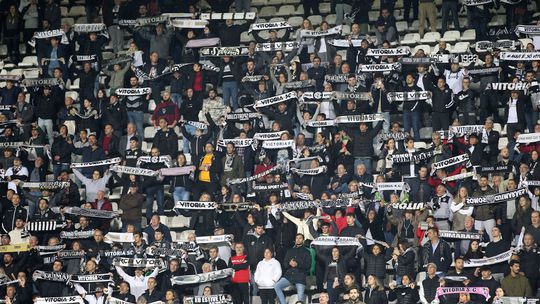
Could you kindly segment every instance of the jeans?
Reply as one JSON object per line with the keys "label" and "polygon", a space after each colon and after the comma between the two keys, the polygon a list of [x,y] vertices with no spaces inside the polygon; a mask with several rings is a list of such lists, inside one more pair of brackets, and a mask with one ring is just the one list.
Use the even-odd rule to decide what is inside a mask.
{"label": "jeans", "polygon": [[366,174],[371,174],[372,172],[372,158],[370,157],[355,157],[354,166],[355,169],[359,164],[364,164],[366,168]]}
{"label": "jeans", "polygon": [[539,113],[532,110],[528,111],[525,111],[525,115],[526,125],[529,131],[529,133],[533,133],[534,131],[534,127],[536,124],[539,118]]}
{"label": "jeans", "polygon": [[153,206],[154,198],[155,196],[157,202],[158,208],[158,212],[157,210],[158,215],[163,215],[164,213],[164,190],[163,185],[157,185],[153,186],[147,187],[145,192],[146,194],[146,202],[145,206],[146,210],[146,218],[150,221],[153,211]]}
{"label": "jeans", "polygon": [[382,114],[384,119],[383,122],[383,131],[388,133],[390,132],[391,122],[390,124],[391,119],[390,112],[383,112],[380,114]]}
{"label": "jeans", "polygon": [[[283,289],[287,287],[292,285],[292,283],[285,278],[283,277],[277,282],[276,283],[274,289],[279,300],[280,304],[286,304],[285,296],[283,292]],[[298,297],[298,301],[302,301],[303,302],[305,298],[304,292],[306,287],[305,284],[297,283],[296,284],[297,293]]]}
{"label": "jeans", "polygon": [[113,49],[115,53],[117,53],[123,50],[124,42],[124,33],[122,29],[117,25],[113,25],[108,28],[108,29],[112,42]]}
{"label": "jeans", "polygon": [[235,0],[235,11],[238,12],[250,12],[250,4],[251,0]]}
{"label": "jeans", "polygon": [[335,304],[338,299],[338,295],[336,291],[333,287],[333,285],[334,281],[330,280],[328,280],[327,283],[327,291],[329,299],[328,303],[331,304]]}
{"label": "jeans", "polygon": [[173,102],[177,104],[178,108],[181,108],[182,102],[183,104],[182,94],[180,93],[171,93],[171,99]]}
{"label": "jeans", "polygon": [[451,1],[443,1],[442,6],[442,32],[445,33],[448,27],[448,22],[449,14],[452,14],[453,22],[455,30],[460,30],[459,20],[458,16],[459,6],[458,2],[450,0]]}
{"label": "jeans", "polygon": [[383,32],[377,31],[376,33],[377,41],[377,45],[381,45],[385,42],[383,41],[393,42],[397,40],[397,32],[395,27],[392,26],[388,28]]}
{"label": "jeans", "polygon": [[127,112],[128,116],[128,121],[135,124],[136,128],[136,131],[140,138],[144,139],[144,127],[143,129],[144,113],[141,111],[129,111]]}
{"label": "jeans", "polygon": [[410,134],[411,126],[414,133],[414,138],[415,142],[420,140],[420,135],[421,115],[421,111],[418,109],[416,109],[412,111],[404,110],[403,113],[403,118],[404,132],[409,132]]}
{"label": "jeans", "polygon": [[238,107],[238,86],[236,82],[234,81],[226,81],[224,82],[223,83],[223,97],[224,105],[227,106],[231,106],[235,111]]}
{"label": "jeans", "polygon": [[48,142],[51,146],[52,145],[54,136],[53,135],[53,120],[51,119],[46,119],[38,118],[38,124],[39,128],[47,133]]}
{"label": "jeans", "polygon": [[174,190],[173,194],[174,202],[179,201],[185,201],[189,200],[190,194],[190,192],[184,187],[175,187]]}
{"label": "jeans", "polygon": [[65,171],[69,170],[69,167],[71,167],[67,164],[54,164],[53,167],[53,171],[54,177],[55,179],[59,176],[60,172],[65,170]]}
{"label": "jeans", "polygon": [[[348,4],[342,3],[338,4],[336,4],[336,25],[342,25],[344,20],[344,16],[345,14],[350,12],[352,8],[352,6]],[[350,21],[348,18],[345,22],[350,23]]]}
{"label": "jeans", "polygon": [[[183,150],[184,154],[190,153],[190,142],[184,135],[183,140]],[[190,125],[185,124],[184,126],[187,133],[192,134],[190,135],[195,135],[196,128]],[[193,159],[192,159],[192,163],[198,161]]]}

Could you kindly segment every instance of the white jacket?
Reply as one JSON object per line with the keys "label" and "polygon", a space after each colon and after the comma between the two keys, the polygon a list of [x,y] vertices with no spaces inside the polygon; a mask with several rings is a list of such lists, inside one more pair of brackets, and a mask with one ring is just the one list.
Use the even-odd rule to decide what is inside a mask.
{"label": "white jacket", "polygon": [[263,259],[263,260],[258,263],[254,276],[255,283],[256,283],[259,289],[273,289],[276,282],[281,278],[282,272],[280,263],[274,258],[270,259],[272,260],[267,261]]}

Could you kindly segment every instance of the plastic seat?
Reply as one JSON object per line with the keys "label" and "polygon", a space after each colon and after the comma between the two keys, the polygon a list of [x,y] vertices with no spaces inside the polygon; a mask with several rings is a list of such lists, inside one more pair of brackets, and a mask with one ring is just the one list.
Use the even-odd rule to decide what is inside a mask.
{"label": "plastic seat", "polygon": [[412,53],[413,55],[420,49],[424,50],[424,53],[427,55],[431,54],[431,47],[429,45],[425,44],[421,44],[414,47]]}
{"label": "plastic seat", "polygon": [[522,49],[524,49],[530,42],[532,45],[533,41],[533,40],[529,38],[522,38],[517,40],[521,41],[520,42],[522,46]]}
{"label": "plastic seat", "polygon": [[470,43],[468,42],[460,42],[456,43],[452,50],[449,52],[459,54],[468,52],[469,50]]}
{"label": "plastic seat", "polygon": [[273,5],[278,6],[283,4],[283,0],[268,0],[267,3],[267,5]]}
{"label": "plastic seat", "polygon": [[298,16],[292,16],[294,17],[290,17],[287,21],[291,26],[295,27],[299,27],[301,26],[303,22],[303,18]]}
{"label": "plastic seat", "polygon": [[321,24],[323,20],[321,15],[312,15],[308,17],[308,18],[311,22],[314,27],[316,27]]}
{"label": "plastic seat", "polygon": [[[439,44],[436,44],[432,49],[432,53],[435,54],[439,51]],[[451,44],[447,43],[446,45],[446,49],[451,52],[452,48],[453,48]]]}
{"label": "plastic seat", "polygon": [[432,127],[424,127],[420,129],[419,134],[421,139],[423,140],[427,140],[431,139],[432,133],[433,135],[433,131]]}
{"label": "plastic seat", "polygon": [[267,0],[252,0],[251,3],[252,6],[263,6],[267,5]]}
{"label": "plastic seat", "polygon": [[417,33],[409,33],[404,36],[404,37],[400,42],[401,44],[408,45],[418,44],[420,41],[420,35]]}
{"label": "plastic seat", "polygon": [[150,139],[154,137],[157,131],[157,129],[155,127],[151,126],[149,127],[145,127],[144,130],[144,138],[146,139]]}
{"label": "plastic seat", "polygon": [[331,14],[326,16],[325,21],[331,25],[332,26],[334,26],[336,22],[336,16],[335,14]]}
{"label": "plastic seat", "polygon": [[262,7],[259,14],[260,17],[270,17],[275,16],[277,12],[275,7],[271,6],[264,6],[266,7]]}
{"label": "plastic seat", "polygon": [[472,41],[476,40],[476,33],[474,29],[468,29],[467,31],[466,29],[461,37],[461,40],[464,41]]}
{"label": "plastic seat", "polygon": [[294,5],[283,5],[279,7],[279,9],[275,15],[278,16],[289,16],[294,15],[296,10],[295,9]]}
{"label": "plastic seat", "polygon": [[420,41],[421,43],[428,44],[434,44],[441,40],[441,36],[439,32],[427,32],[424,36]]}
{"label": "plastic seat", "polygon": [[444,34],[442,39],[447,42],[453,42],[457,41],[461,39],[461,35],[459,31],[455,30],[450,30],[452,31],[446,31]]}
{"label": "plastic seat", "polygon": [[506,137],[500,137],[498,143],[498,149],[501,150],[503,148],[508,146],[508,138]]}
{"label": "plastic seat", "polygon": [[285,18],[281,17],[274,17],[268,20],[270,21],[267,22],[281,22],[286,21]]}
{"label": "plastic seat", "polygon": [[70,10],[67,16],[74,17],[82,16],[86,15],[85,7],[83,6],[73,6]]}
{"label": "plastic seat", "polygon": [[253,37],[250,33],[246,32],[242,32],[240,38],[241,43],[246,43],[246,44],[255,39]]}
{"label": "plastic seat", "polygon": [[401,33],[408,31],[408,25],[406,21],[400,21],[396,22],[396,27],[398,32]]}
{"label": "plastic seat", "polygon": [[70,97],[75,101],[77,101],[79,94],[77,91],[69,91],[65,92],[65,98]]}

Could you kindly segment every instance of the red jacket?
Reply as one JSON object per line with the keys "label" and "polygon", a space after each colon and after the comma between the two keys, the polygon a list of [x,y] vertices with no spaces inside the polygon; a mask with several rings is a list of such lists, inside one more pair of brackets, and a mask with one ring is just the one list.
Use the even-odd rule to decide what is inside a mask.
{"label": "red jacket", "polygon": [[[113,211],[111,202],[107,199],[104,199],[104,201],[100,209],[99,210]],[[96,198],[96,201],[92,202],[92,208],[94,209],[98,209],[98,202]]]}
{"label": "red jacket", "polygon": [[235,271],[232,278],[232,283],[249,283],[250,279],[250,273],[248,259],[246,254],[239,256],[233,256],[230,258],[230,262],[229,264]]}

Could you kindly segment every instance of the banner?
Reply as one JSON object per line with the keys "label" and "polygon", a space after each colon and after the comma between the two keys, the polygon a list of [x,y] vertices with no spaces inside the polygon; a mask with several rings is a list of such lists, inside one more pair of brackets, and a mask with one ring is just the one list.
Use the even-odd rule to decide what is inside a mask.
{"label": "banner", "polygon": [[399,63],[390,63],[392,64],[386,63],[387,64],[382,63],[384,64],[361,64],[357,66],[357,70],[363,72],[381,72],[399,70],[401,69],[401,64]]}
{"label": "banner", "polygon": [[53,190],[64,189],[70,186],[70,183],[68,182],[52,181],[54,182],[25,182],[19,183],[19,186],[23,188],[27,188],[43,190]]}
{"label": "banner", "polygon": [[348,123],[366,123],[370,122],[383,121],[385,116],[381,113],[377,113],[375,114],[366,114],[356,115],[340,116],[336,117],[335,121],[337,124]]}
{"label": "banner", "polygon": [[292,172],[299,175],[308,175],[312,176],[321,174],[327,172],[327,166],[323,165],[315,168],[305,169],[292,168],[290,169],[291,171]]}
{"label": "banner", "polygon": [[60,238],[63,239],[84,239],[93,238],[93,233],[94,235],[95,230],[90,230],[86,231],[62,231],[60,234]]}
{"label": "banner", "polygon": [[459,63],[466,64],[475,63],[478,59],[478,55],[474,54],[458,54],[460,55],[452,54],[432,54],[428,56],[436,63]]}
{"label": "banner", "polygon": [[497,90],[504,91],[519,90],[524,91],[528,90],[529,84],[524,82],[512,83],[502,83],[498,82],[500,83],[488,83],[485,89],[488,90]]}
{"label": "banner", "polygon": [[265,149],[277,149],[292,148],[295,144],[295,140],[269,140],[263,142],[262,147]]}
{"label": "banner", "polygon": [[151,94],[152,90],[149,86],[144,88],[120,88],[116,89],[115,94],[119,95],[120,96],[135,96],[146,95]]}
{"label": "banner", "polygon": [[435,62],[434,61],[432,58],[428,57],[405,57],[399,59],[399,62],[406,65],[418,65],[420,64],[429,65]]}
{"label": "banner", "polygon": [[27,87],[48,86],[57,86],[62,84],[64,83],[60,80],[62,79],[52,78],[27,78],[21,81],[22,86]]}
{"label": "banner", "polygon": [[316,85],[316,81],[313,79],[309,79],[311,80],[296,81],[288,82],[285,84],[285,88],[288,89],[304,89],[306,88],[313,87]]}
{"label": "banner", "polygon": [[310,92],[303,92],[302,96],[300,98],[303,100],[307,99],[314,100],[329,99],[334,98],[335,95],[334,92],[314,92],[308,91]]}
{"label": "banner", "polygon": [[200,39],[192,39],[187,42],[185,46],[185,48],[194,48],[209,47],[217,45],[220,43],[220,38],[204,38]]}
{"label": "banner", "polygon": [[439,237],[444,238],[458,239],[471,240],[482,240],[483,238],[482,234],[478,233],[470,232],[457,231],[449,230],[439,230]]}
{"label": "banner", "polygon": [[392,154],[392,162],[397,163],[406,163],[413,162],[417,163],[424,160],[432,158],[433,156],[437,154],[434,149],[429,149],[431,150],[416,151],[412,153]]}
{"label": "banner", "polygon": [[137,23],[137,26],[141,26],[156,25],[160,23],[168,22],[169,19],[168,16],[156,16],[154,17],[138,18],[136,19]]}
{"label": "banner", "polygon": [[99,32],[106,30],[106,25],[102,23],[82,24],[77,23],[73,24],[72,28],[74,32],[84,33]]}
{"label": "banner", "polygon": [[467,6],[477,6],[491,3],[494,1],[492,0],[465,0],[464,4]]}
{"label": "banner", "polygon": [[481,134],[485,129],[483,125],[464,125],[462,126],[450,126],[450,127],[449,131],[455,135],[459,137],[464,135],[477,134]]}
{"label": "banner", "polygon": [[476,166],[473,168],[476,173],[479,174],[508,173],[512,172],[513,171],[513,167],[510,163],[509,165],[505,165],[486,167],[480,167]]}
{"label": "banner", "polygon": [[135,255],[135,251],[133,249],[129,249],[127,250],[106,250],[108,251],[103,250],[99,251],[99,255],[102,257],[111,258],[128,256],[132,256]]}
{"label": "banner", "polygon": [[158,170],[159,175],[164,176],[173,176],[186,175],[191,174],[191,172],[195,171],[196,167],[194,166],[185,166],[181,167],[163,168]]}
{"label": "banner", "polygon": [[435,174],[435,171],[439,169],[445,168],[459,164],[463,162],[469,162],[469,158],[468,154],[462,154],[457,156],[440,161],[432,164],[432,174]]}
{"label": "banner", "polygon": [[38,280],[42,280],[60,282],[67,282],[71,278],[71,274],[67,273],[59,272],[53,272],[37,270],[33,273],[32,277],[34,281]]}
{"label": "banner", "polygon": [[[410,190],[410,186],[405,182],[385,182],[381,183],[376,183],[372,185],[374,193],[376,191],[394,191],[392,192],[400,191],[404,191],[409,192]],[[370,187],[371,185],[364,184],[359,182],[359,186],[365,186]]]}
{"label": "banner", "polygon": [[96,54],[91,54],[93,55],[74,55],[70,58],[73,62],[72,58],[75,58],[75,61],[79,62],[92,61],[97,61],[97,59],[98,59]]}
{"label": "banner", "polygon": [[113,282],[113,278],[112,274],[90,274],[86,275],[71,275],[70,279],[69,279],[68,283],[88,283],[109,282]]}
{"label": "banner", "polygon": [[256,17],[256,13],[254,12],[238,13],[217,13],[213,12],[211,13],[201,13],[200,17],[201,19],[214,20],[254,20]]}
{"label": "banner", "polygon": [[26,223],[25,228],[26,231],[52,231],[63,228],[67,225],[63,224],[58,224],[56,223],[58,222],[49,220],[50,221],[44,221],[30,222]]}
{"label": "banner", "polygon": [[0,253],[23,252],[31,250],[29,244],[17,244],[15,245],[0,245]]}
{"label": "banner", "polygon": [[435,299],[437,299],[442,296],[449,294],[459,294],[464,293],[471,294],[478,294],[483,296],[486,300],[486,301],[490,299],[490,292],[488,287],[438,287],[436,293]]}
{"label": "banner", "polygon": [[286,131],[279,131],[275,132],[259,133],[255,133],[253,137],[253,139],[264,141],[267,140],[278,140],[281,138],[282,134],[286,133]]}
{"label": "banner", "polygon": [[536,304],[540,303],[540,299],[536,298],[515,297],[508,297],[504,296],[496,299],[494,299],[493,304]]}
{"label": "banner", "polygon": [[88,167],[101,166],[106,165],[117,164],[121,162],[121,158],[117,157],[117,158],[108,159],[90,162],[76,163],[72,163],[70,167],[73,168],[81,168]]}
{"label": "banner", "polygon": [[35,298],[33,303],[36,304],[48,304],[52,303],[57,304],[84,304],[85,302],[82,298],[81,296],[65,296],[61,297],[37,297]]}
{"label": "banner", "polygon": [[297,97],[296,92],[292,91],[293,92],[289,92],[275,96],[255,101],[254,107],[256,108],[265,107],[275,104],[288,101],[293,99],[297,99]]}
{"label": "banner", "polygon": [[171,157],[168,155],[162,155],[158,157],[154,156],[155,157],[149,156],[140,156],[137,160],[137,166],[138,166],[143,163],[162,163],[166,165],[167,167],[171,167]]}
{"label": "banner", "polygon": [[479,197],[468,197],[466,201],[466,205],[473,206],[477,206],[490,204],[494,204],[508,201],[510,200],[519,198],[519,197],[527,194],[527,188],[521,188],[516,190],[500,193],[487,195]]}
{"label": "banner", "polygon": [[245,75],[241,80],[241,82],[258,82],[264,79],[264,75]]}
{"label": "banner", "polygon": [[334,91],[333,94],[332,98],[334,99],[345,100],[371,100],[371,96],[370,93],[366,92],[344,92]]}
{"label": "banner", "polygon": [[232,304],[233,302],[231,296],[226,294],[218,294],[220,295],[200,296],[194,296],[184,297],[183,302],[185,304]]}
{"label": "banner", "polygon": [[112,66],[117,64],[121,64],[134,61],[133,60],[133,57],[132,57],[128,55],[123,55],[125,56],[120,56],[116,58],[112,58],[108,60],[104,60],[101,62],[101,66],[104,67]]}
{"label": "banner", "polygon": [[290,211],[295,210],[312,209],[317,208],[321,205],[318,201],[310,200],[306,200],[302,201],[293,201],[281,203],[278,208],[280,210]]}
{"label": "banner", "polygon": [[288,184],[286,183],[280,183],[278,184],[257,184],[252,187],[252,190],[255,192],[259,192],[277,191],[284,190],[288,189]]}
{"label": "banner", "polygon": [[347,83],[349,76],[349,74],[336,74],[334,75],[325,75],[325,82],[332,83]]}
{"label": "banner", "polygon": [[202,56],[214,57],[233,56],[245,56],[249,54],[249,50],[248,47],[243,47],[237,46],[239,47],[221,47],[201,48],[198,53]]}
{"label": "banner", "polygon": [[335,120],[331,120],[315,121],[311,120],[306,123],[307,126],[317,128],[324,127],[328,127],[335,126],[336,124]]}
{"label": "banner", "polygon": [[313,240],[311,244],[311,245],[320,246],[355,246],[362,247],[361,243],[359,241],[356,237],[349,237],[327,236],[320,236]]}
{"label": "banner", "polygon": [[392,203],[389,205],[392,209],[403,210],[419,210],[424,209],[424,203],[403,202],[398,202],[396,203]]}
{"label": "banner", "polygon": [[426,100],[430,98],[431,98],[431,92],[427,91],[414,91],[412,92],[388,92],[387,94],[387,98],[389,102],[393,102],[398,101],[398,102],[405,101],[413,101]]}
{"label": "banner", "polygon": [[204,273],[189,275],[180,276],[176,276],[171,278],[171,285],[178,285],[199,284],[204,283],[226,278],[232,275],[235,271],[231,268],[227,268],[221,270]]}
{"label": "banner", "polygon": [[[63,209],[64,213],[65,213],[78,216],[91,217],[107,219],[112,219],[119,216],[119,213],[116,211],[99,210],[95,209],[91,209],[76,207],[63,207]],[[52,207],[51,210],[56,213],[60,213],[60,207]]]}
{"label": "banner", "polygon": [[114,243],[130,243],[134,242],[134,240],[133,233],[128,233],[112,232],[108,232],[104,237],[104,242],[109,244]]}
{"label": "banner", "polygon": [[253,139],[249,138],[236,138],[234,139],[226,139],[218,140],[217,144],[220,146],[224,147],[231,143],[236,147],[247,147],[252,145],[253,143]]}
{"label": "banner", "polygon": [[263,177],[276,171],[282,168],[278,165],[269,169],[249,177],[243,178],[230,179],[227,181],[228,185],[242,184],[243,183],[253,181]]}
{"label": "banner", "polygon": [[114,266],[125,267],[148,268],[161,268],[163,267],[163,263],[160,259],[140,258],[132,258],[114,257],[112,265]]}
{"label": "banner", "polygon": [[339,25],[323,31],[311,30],[301,30],[300,32],[300,36],[301,38],[314,37],[321,37],[340,34],[342,30],[342,25]]}
{"label": "banner", "polygon": [[33,37],[32,37],[30,41],[27,42],[30,46],[35,47],[36,41],[36,39],[48,39],[54,37],[60,37],[60,43],[62,44],[66,44],[70,43],[66,36],[64,31],[60,29],[55,29],[53,30],[35,32]]}
{"label": "banner", "polygon": [[180,249],[165,248],[159,247],[147,247],[146,250],[146,254],[151,256],[168,257],[183,257],[186,253],[184,250]]}
{"label": "banner", "polygon": [[107,300],[106,304],[136,304],[134,303],[129,302],[113,297],[109,296],[108,298],[107,296]]}
{"label": "banner", "polygon": [[540,52],[500,52],[499,55],[499,60],[516,61],[527,61],[540,60]]}
{"label": "banner", "polygon": [[476,42],[474,47],[477,52],[483,52],[492,51],[493,49],[504,50],[515,50],[516,48],[519,44],[519,42],[512,40],[503,40],[492,42],[493,41],[489,41],[485,40],[487,41],[480,41]]}
{"label": "banner", "polygon": [[204,123],[196,121],[184,121],[185,124],[195,127],[196,129],[205,130],[207,129],[207,125]]}
{"label": "banner", "polygon": [[251,24],[249,29],[248,32],[249,33],[252,31],[273,30],[281,29],[286,28],[294,28],[290,24],[284,21],[279,22],[258,23]]}
{"label": "banner", "polygon": [[177,201],[175,204],[174,209],[180,209],[199,210],[215,210],[217,206],[218,205],[214,202],[200,201]]}
{"label": "banner", "polygon": [[186,28],[203,29],[208,25],[208,21],[206,20],[202,20],[182,19],[172,19],[171,21],[171,25],[176,28]]}
{"label": "banner", "polygon": [[62,259],[68,259],[83,258],[87,255],[86,254],[84,251],[80,250],[64,250],[57,252],[57,258]]}
{"label": "banner", "polygon": [[480,75],[497,74],[499,73],[499,67],[490,67],[488,68],[476,68],[468,70],[468,74],[471,75]]}
{"label": "banner", "polygon": [[55,254],[60,251],[65,249],[66,245],[67,244],[58,244],[60,245],[43,246],[39,246],[33,247],[39,251],[39,255],[48,255]]}
{"label": "banner", "polygon": [[461,180],[467,178],[473,177],[477,174],[474,172],[464,172],[466,173],[462,173],[450,176],[445,177],[442,181],[445,182],[453,181],[457,180]]}
{"label": "banner", "polygon": [[226,115],[226,120],[233,121],[250,121],[248,120],[259,118],[261,114],[257,112],[246,112],[242,113],[231,113]]}
{"label": "banner", "polygon": [[527,144],[534,143],[540,141],[540,133],[531,133],[527,134],[519,134],[517,139],[516,140],[517,143],[522,144]]}
{"label": "banner", "polygon": [[212,246],[224,246],[222,245],[230,246],[234,238],[234,236],[230,234],[226,234],[228,235],[222,235],[204,236],[200,236],[196,237],[196,242],[201,248],[206,249]]}
{"label": "banner", "polygon": [[366,55],[367,56],[405,56],[410,55],[410,49],[407,47],[402,47],[400,48],[377,49],[368,49]]}
{"label": "banner", "polygon": [[290,52],[299,47],[299,43],[296,41],[289,41],[285,42],[275,42],[257,43],[256,48],[255,46],[255,51],[260,52],[274,52],[280,50],[286,52]]}
{"label": "banner", "polygon": [[131,167],[118,165],[114,165],[110,167],[110,170],[119,173],[131,175],[148,176],[154,176],[158,175],[158,171],[136,167]]}
{"label": "banner", "polygon": [[517,25],[514,32],[519,33],[531,35],[540,35],[540,26],[536,25]]}

